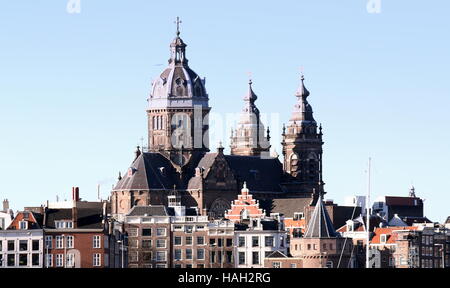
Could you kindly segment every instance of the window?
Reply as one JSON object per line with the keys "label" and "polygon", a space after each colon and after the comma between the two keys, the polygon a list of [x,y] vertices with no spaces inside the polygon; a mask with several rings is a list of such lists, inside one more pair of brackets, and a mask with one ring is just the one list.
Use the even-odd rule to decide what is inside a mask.
{"label": "window", "polygon": [[210,238],[210,246],[215,246],[216,239],[214,238]]}
{"label": "window", "polygon": [[246,261],[245,260],[245,252],[239,252],[238,255],[239,265],[245,265]]}
{"label": "window", "polygon": [[295,263],[291,263],[290,266],[290,268],[297,268],[297,265]]}
{"label": "window", "polygon": [[159,261],[166,261],[166,252],[164,251],[157,251],[156,254],[156,260]]}
{"label": "window", "polygon": [[281,268],[281,262],[273,262],[272,267],[273,268]]}
{"label": "window", "polygon": [[94,267],[98,267],[101,266],[101,254],[96,253],[94,254],[93,255],[93,265]]}
{"label": "window", "polygon": [[166,268],[166,265],[164,264],[157,264],[156,263],[155,268]]}
{"label": "window", "polygon": [[152,259],[152,253],[150,252],[144,252],[142,253],[143,259],[143,261],[148,262],[150,262]]}
{"label": "window", "polygon": [[218,247],[222,247],[223,245],[223,240],[224,239],[220,238],[218,240]]}
{"label": "window", "polygon": [[7,245],[8,251],[15,251],[15,241],[13,240],[8,240]]}
{"label": "window", "polygon": [[21,230],[27,230],[28,228],[28,222],[26,221],[20,221],[19,224]]}
{"label": "window", "polygon": [[74,248],[74,236],[67,236],[66,238],[66,242],[67,248]]}
{"label": "window", "polygon": [[73,222],[71,221],[55,221],[55,228],[58,229],[68,229],[73,228]]}
{"label": "window", "polygon": [[152,229],[150,228],[146,229],[142,229],[142,236],[147,237],[152,235]]}
{"label": "window", "polygon": [[226,241],[226,245],[227,247],[231,247],[233,244],[233,239],[231,238],[227,238]]}
{"label": "window", "polygon": [[380,237],[380,242],[384,244],[385,242],[386,244],[387,236],[386,234],[382,234]]}
{"label": "window", "polygon": [[101,248],[101,236],[97,235],[93,236],[93,248]]}
{"label": "window", "polygon": [[176,264],[175,263],[174,268],[182,268],[182,265],[180,264]]}
{"label": "window", "polygon": [[303,213],[299,212],[295,212],[294,215],[293,220],[295,221],[300,220],[304,217]]}
{"label": "window", "polygon": [[233,252],[231,251],[226,251],[226,257],[227,263],[233,263]]}
{"label": "window", "polygon": [[126,231],[128,232],[128,236],[131,237],[137,237],[138,231],[138,229],[136,228],[130,228]]}
{"label": "window", "polygon": [[201,236],[200,236],[198,237],[197,238],[197,245],[204,245],[205,243],[205,238]]}
{"label": "window", "polygon": [[179,225],[175,225],[174,228],[174,230],[178,231],[183,230],[183,226]]}
{"label": "window", "polygon": [[274,237],[272,236],[265,236],[265,246],[268,247],[273,247],[274,245]]}
{"label": "window", "polygon": [[197,260],[204,260],[205,258],[205,249],[197,249]]}
{"label": "window", "polygon": [[139,254],[135,251],[131,251],[130,250],[129,255],[130,262],[137,262],[139,260],[138,255]]}
{"label": "window", "polygon": [[12,267],[15,266],[15,254],[8,254],[7,257],[7,265],[8,267]]}
{"label": "window", "polygon": [[142,248],[147,249],[151,248],[152,246],[152,240],[142,240]]}
{"label": "window", "polygon": [[241,247],[245,247],[245,237],[240,236],[238,240],[239,240],[239,245],[237,246]]}
{"label": "window", "polygon": [[174,257],[176,261],[182,260],[182,250],[180,249],[175,249],[174,253]]}
{"label": "window", "polygon": [[175,236],[174,239],[174,245],[175,245],[177,246],[182,245],[182,240],[181,236]]}
{"label": "window", "polygon": [[73,266],[74,268],[74,254],[70,253],[68,255],[67,253],[66,262],[66,267],[72,268]]}
{"label": "window", "polygon": [[258,247],[259,245],[259,237],[257,236],[252,236],[252,247]]}
{"label": "window", "polygon": [[45,239],[45,244],[46,248],[51,249],[52,249],[52,236],[46,236]]}
{"label": "window", "polygon": [[166,228],[157,228],[157,236],[166,236]]}
{"label": "window", "polygon": [[53,265],[53,255],[51,254],[47,254],[46,257],[46,267],[52,267]]}
{"label": "window", "polygon": [[32,250],[34,251],[38,251],[39,249],[40,244],[39,242],[41,241],[37,240],[32,240]]}
{"label": "window", "polygon": [[[55,237],[56,243],[56,248],[58,249],[62,249],[63,247],[63,236],[57,236]],[[57,259],[56,261],[58,261]]]}
{"label": "window", "polygon": [[252,264],[256,265],[259,264],[259,252],[252,252]]}
{"label": "window", "polygon": [[327,261],[326,266],[326,268],[333,268],[333,262],[331,261]]}
{"label": "window", "polygon": [[63,267],[63,254],[57,254],[56,257],[56,267]]}
{"label": "window", "polygon": [[307,250],[311,250],[311,244],[307,244]]}
{"label": "window", "polygon": [[185,241],[186,239],[186,245],[192,245],[192,236],[186,236]]}
{"label": "window", "polygon": [[166,240],[164,239],[157,239],[156,242],[156,248],[166,248]]}
{"label": "window", "polygon": [[193,226],[191,225],[186,225],[185,228],[185,232],[188,233],[192,233],[193,231]]}
{"label": "window", "polygon": [[20,240],[19,243],[19,251],[27,251],[28,249],[28,240]]}
{"label": "window", "polygon": [[28,254],[19,254],[19,266],[27,266],[28,264]]}
{"label": "window", "polygon": [[192,249],[186,249],[186,258],[187,260],[191,260],[192,258]]}

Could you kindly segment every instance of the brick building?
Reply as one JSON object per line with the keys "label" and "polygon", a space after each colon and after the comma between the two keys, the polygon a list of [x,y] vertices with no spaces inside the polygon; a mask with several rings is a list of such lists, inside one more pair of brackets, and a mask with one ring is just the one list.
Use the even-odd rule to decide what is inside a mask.
{"label": "brick building", "polygon": [[127,243],[128,251],[128,268],[166,268],[170,267],[171,249],[170,251],[171,241],[171,232],[170,215],[165,206],[157,205],[159,206],[134,206],[125,217],[124,222],[124,230],[127,234],[128,239]]}
{"label": "brick building", "polygon": [[302,259],[302,268],[349,268],[353,267],[353,261],[352,256],[353,244],[351,239],[347,238],[342,238],[335,230],[326,209],[321,196],[320,196],[310,220],[308,223],[307,229],[303,237],[299,238],[292,238],[290,244],[290,252],[292,256]]}
{"label": "brick building", "polygon": [[119,246],[117,242],[116,235],[112,230],[112,225],[107,218],[107,202],[91,202],[81,201],[78,188],[74,187],[72,193],[72,201],[48,204],[45,208],[43,223],[45,238],[44,250],[46,250],[45,263],[45,268],[97,268],[114,267],[118,264],[115,258],[118,254]]}
{"label": "brick building", "polygon": [[18,213],[6,230],[0,230],[0,268],[43,268],[43,263],[44,247],[43,242],[44,236],[42,226],[43,215],[27,211],[19,212]]}

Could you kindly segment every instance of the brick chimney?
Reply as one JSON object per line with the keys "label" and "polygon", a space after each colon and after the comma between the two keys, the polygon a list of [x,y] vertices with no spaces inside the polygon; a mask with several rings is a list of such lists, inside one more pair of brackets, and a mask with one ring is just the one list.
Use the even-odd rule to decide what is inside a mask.
{"label": "brick chimney", "polygon": [[76,229],[77,227],[77,220],[78,216],[77,209],[77,202],[80,200],[79,195],[79,187],[73,187],[72,190],[72,198],[73,202],[72,209],[72,214],[73,228]]}
{"label": "brick chimney", "polygon": [[4,199],[3,202],[3,211],[6,212],[9,210],[9,203],[8,199]]}

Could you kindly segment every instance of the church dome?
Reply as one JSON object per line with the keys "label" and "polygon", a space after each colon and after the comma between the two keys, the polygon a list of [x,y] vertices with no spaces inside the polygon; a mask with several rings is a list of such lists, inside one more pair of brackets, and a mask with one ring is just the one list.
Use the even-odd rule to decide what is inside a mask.
{"label": "church dome", "polygon": [[160,108],[173,106],[178,107],[197,105],[208,106],[208,95],[205,88],[205,79],[200,78],[198,74],[191,69],[188,65],[188,61],[186,58],[186,45],[177,32],[177,36],[170,45],[171,55],[168,66],[160,75],[157,79],[153,81],[150,98],[150,108]]}

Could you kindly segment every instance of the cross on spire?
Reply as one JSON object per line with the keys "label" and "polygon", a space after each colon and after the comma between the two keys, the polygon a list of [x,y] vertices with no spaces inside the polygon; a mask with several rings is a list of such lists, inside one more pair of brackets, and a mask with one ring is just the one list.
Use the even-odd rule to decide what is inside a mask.
{"label": "cross on spire", "polygon": [[252,82],[252,72],[248,72],[247,75],[248,73],[249,83],[251,86]]}
{"label": "cross on spire", "polygon": [[180,34],[180,24],[183,22],[179,19],[181,18],[177,16],[176,21],[173,22],[177,25],[177,31],[176,33],[178,37]]}

